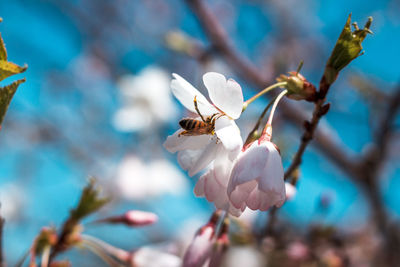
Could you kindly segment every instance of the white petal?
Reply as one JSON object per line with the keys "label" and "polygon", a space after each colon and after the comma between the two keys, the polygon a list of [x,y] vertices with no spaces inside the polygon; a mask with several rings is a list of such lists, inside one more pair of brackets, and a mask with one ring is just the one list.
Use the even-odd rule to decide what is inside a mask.
{"label": "white petal", "polygon": [[179,133],[183,131],[181,129],[177,131],[172,135],[168,136],[166,141],[164,142],[164,146],[169,152],[174,153],[178,151],[189,149],[195,150],[198,149],[204,148],[211,140],[212,136],[208,135],[188,136],[179,136]]}
{"label": "white petal", "polygon": [[[201,182],[198,189],[197,188],[197,193],[203,193],[208,201],[213,202],[216,208],[228,211],[231,214],[235,216],[240,216],[242,211],[240,208],[236,208],[231,204],[227,195],[226,189],[226,185],[220,183],[220,180],[226,178],[218,177],[216,175],[215,168],[211,168],[209,171],[200,178]],[[202,192],[200,186],[204,187]]]}
{"label": "white petal", "polygon": [[197,150],[186,150],[180,151],[178,152],[177,157],[178,162],[182,169],[183,169],[187,171],[192,168],[203,152],[203,150],[199,150],[201,149]]}
{"label": "white petal", "polygon": [[228,195],[231,202],[236,208],[239,208],[243,206],[246,202],[246,201],[249,197],[249,196],[256,187],[257,185],[257,180],[253,180],[246,183],[242,184],[238,186],[231,192],[228,191]]}
{"label": "white petal", "polygon": [[204,196],[204,186],[205,182],[204,175],[200,177],[195,186],[194,191],[195,195],[199,197]]}
{"label": "white petal", "polygon": [[197,101],[199,110],[201,114],[205,116],[209,116],[216,113],[220,112],[212,105],[209,102],[201,93],[188,82],[180,76],[174,73],[172,77],[176,78],[171,81],[171,85],[172,91],[176,98],[189,110],[195,113],[198,113],[195,109],[194,102],[194,98],[197,97]]}
{"label": "white petal", "polygon": [[286,182],[285,183],[286,199],[289,200],[293,199],[295,196],[297,192],[297,190],[295,186],[290,183]]}
{"label": "white petal", "polygon": [[281,157],[279,153],[271,142],[265,142],[266,146],[268,149],[269,153],[264,170],[263,171],[263,175],[259,182],[259,189],[267,193],[272,191],[279,194],[284,198],[286,197],[285,190],[285,186],[283,178],[284,174]]}
{"label": "white petal", "polygon": [[227,81],[223,75],[218,73],[212,72],[207,72],[203,77],[203,81],[208,90],[209,96],[214,105],[217,107],[233,119],[239,118],[242,111],[243,103],[243,96],[241,87],[238,83],[231,79]]}
{"label": "white petal", "polygon": [[237,126],[234,121],[225,116],[223,116],[215,120],[215,132],[217,136],[227,150],[233,153],[229,155],[232,161],[240,151],[243,145],[243,142],[241,137],[239,128]]}
{"label": "white petal", "polygon": [[206,167],[215,159],[217,151],[219,146],[215,141],[211,141],[205,148],[199,156],[197,160],[193,163],[193,165],[189,170],[189,176],[193,176]]}
{"label": "white petal", "polygon": [[257,179],[261,176],[268,158],[269,152],[265,146],[258,145],[255,141],[246,151],[240,154],[232,170],[230,181],[228,187],[228,196],[234,191],[236,187],[249,181]]}
{"label": "white petal", "polygon": [[144,267],[157,267],[161,266],[166,267],[177,267],[182,266],[182,260],[177,256],[172,254],[157,250],[155,248],[147,247],[142,247],[134,252],[132,259],[129,266]]}
{"label": "white petal", "polygon": [[228,151],[221,145],[217,153],[216,158],[213,163],[213,170],[215,174],[214,174],[219,183],[225,187],[226,188],[228,184],[233,166],[233,161],[229,159],[229,151]]}

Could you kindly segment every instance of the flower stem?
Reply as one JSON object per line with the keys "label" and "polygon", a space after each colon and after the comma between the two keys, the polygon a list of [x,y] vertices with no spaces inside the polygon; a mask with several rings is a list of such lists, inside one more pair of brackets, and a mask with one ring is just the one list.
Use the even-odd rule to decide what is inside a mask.
{"label": "flower stem", "polygon": [[83,234],[82,237],[83,241],[86,241],[86,243],[89,243],[98,247],[102,250],[113,256],[119,260],[123,262],[125,262],[129,261],[130,257],[130,253],[122,249],[113,246],[101,240],[90,235],[87,235]]}
{"label": "flower stem", "polygon": [[283,87],[288,83],[286,82],[278,82],[264,89],[246,101],[244,102],[242,112],[247,108],[249,104],[250,104],[258,98],[271,90],[278,87]]}
{"label": "flower stem", "polygon": [[265,115],[271,107],[275,100],[276,100],[277,96],[270,101],[259,117],[255,125],[250,133],[249,133],[244,145],[245,146],[249,144],[256,139],[258,139],[259,136],[258,131],[260,125]]}
{"label": "flower stem", "polygon": [[271,111],[266,125],[264,129],[260,138],[262,140],[269,141],[271,140],[272,132],[272,121],[277,105],[284,95],[288,93],[288,90],[284,90],[277,96],[271,109]]}
{"label": "flower stem", "polygon": [[270,125],[272,124],[272,120],[276,109],[277,105],[283,96],[288,93],[288,90],[285,90],[281,92],[277,97],[272,107],[271,112],[269,118],[267,122],[267,126],[269,123]]}

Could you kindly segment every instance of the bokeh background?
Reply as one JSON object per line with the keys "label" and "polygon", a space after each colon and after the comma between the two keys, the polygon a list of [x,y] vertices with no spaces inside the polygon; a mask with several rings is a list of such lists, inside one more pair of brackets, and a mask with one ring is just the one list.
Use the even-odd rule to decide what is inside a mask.
{"label": "bokeh background", "polygon": [[[0,16],[5,20],[0,25],[0,31],[6,44],[10,60],[21,65],[28,64],[30,69],[19,75],[28,81],[19,88],[11,104],[0,134],[0,187],[1,213],[6,219],[4,246],[6,257],[11,264],[24,254],[41,228],[46,225],[60,225],[76,202],[89,176],[95,176],[107,194],[113,195],[113,202],[98,214],[117,214],[129,209],[141,209],[156,212],[161,220],[153,226],[137,229],[114,226],[86,226],[88,232],[112,244],[128,249],[133,249],[143,245],[191,236],[197,227],[206,222],[214,206],[204,199],[194,197],[193,190],[196,178],[190,178],[178,167],[175,155],[170,154],[161,146],[166,137],[178,128],[178,119],[186,113],[170,93],[171,73],[178,73],[203,91],[201,76],[208,71],[216,71],[235,79],[241,84],[246,99],[255,93],[257,89],[238,77],[223,59],[213,54],[201,59],[173,50],[181,37],[205,49],[209,43],[196,18],[183,1],[173,0],[75,0],[2,0],[0,4]],[[311,81],[317,84],[323,72],[324,65],[349,13],[362,26],[369,15],[373,17],[372,35],[362,44],[366,52],[343,71],[329,93],[330,111],[321,124],[335,134],[330,136],[353,153],[363,153],[372,139],[371,133],[387,95],[399,83],[400,3],[395,0],[380,1],[252,0],[206,1],[228,33],[235,47],[273,79],[276,75],[296,69],[301,59],[305,61],[302,73]],[[329,224],[346,231],[365,227],[369,221],[370,209],[363,193],[350,179],[311,145],[305,154],[296,197],[285,204],[279,215],[301,231],[314,223]],[[399,196],[400,182],[399,153],[400,145],[397,131],[390,146],[388,159],[381,170],[380,191],[391,217],[396,219],[400,213]],[[300,131],[281,119],[274,130],[275,140],[281,149],[287,166],[298,145]],[[264,98],[249,107],[238,122],[244,139],[267,102]],[[88,253],[72,252],[77,262],[88,259],[95,267],[103,264]],[[312,105],[303,103],[304,110],[312,110]],[[264,213],[256,219],[261,222],[266,217]],[[400,125],[397,117],[396,128]]]}

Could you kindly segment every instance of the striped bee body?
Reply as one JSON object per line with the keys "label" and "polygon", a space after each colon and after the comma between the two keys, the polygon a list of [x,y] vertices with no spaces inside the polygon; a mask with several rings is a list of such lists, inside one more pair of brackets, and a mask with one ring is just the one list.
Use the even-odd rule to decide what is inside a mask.
{"label": "striped bee body", "polygon": [[180,119],[179,124],[184,131],[182,131],[179,135],[192,136],[208,134],[214,135],[214,120],[210,118],[207,118],[205,122],[200,120],[189,118],[185,118],[181,120]]}

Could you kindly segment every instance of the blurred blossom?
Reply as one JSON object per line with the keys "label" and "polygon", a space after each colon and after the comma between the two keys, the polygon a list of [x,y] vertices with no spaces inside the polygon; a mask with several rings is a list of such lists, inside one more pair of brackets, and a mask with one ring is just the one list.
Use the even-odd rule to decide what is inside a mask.
{"label": "blurred blossom", "polygon": [[24,193],[21,189],[21,187],[13,184],[7,184],[0,187],[0,215],[8,221],[13,221],[18,220],[19,216],[21,216],[23,210],[24,200]]}
{"label": "blurred blossom", "polygon": [[240,247],[239,246],[235,247],[231,247],[228,251],[226,255],[226,258],[224,266],[231,267],[244,267],[242,266],[251,267],[261,267],[266,266],[266,262],[265,258],[261,252],[260,252],[255,248],[251,246],[244,246]]}
{"label": "blurred blossom", "polygon": [[290,183],[286,182],[285,183],[286,199],[286,200],[290,200],[294,198],[296,196],[297,192],[297,190],[295,186]]}
{"label": "blurred blossom", "polygon": [[[95,87],[102,86],[101,84],[110,79],[111,77],[110,69],[106,63],[98,57],[92,53],[88,52],[84,52],[72,60],[70,64],[71,71],[77,84],[80,84],[79,88],[83,88],[85,89]],[[93,91],[89,90],[91,93]]]}
{"label": "blurred blossom", "polygon": [[162,69],[158,67],[152,66],[144,69],[137,75],[124,75],[118,82],[118,86],[120,90],[122,105],[115,115],[113,121],[115,128],[120,131],[127,132],[131,132],[156,129],[159,124],[163,124],[175,118],[177,113],[177,109],[172,99],[170,91],[170,82],[169,75]]}
{"label": "blurred blossom", "polygon": [[133,155],[129,155],[120,163],[115,181],[118,192],[123,198],[133,200],[146,200],[164,194],[180,194],[187,189],[187,181],[183,175],[173,164],[166,160],[162,159],[155,160],[145,164],[141,159]]}
{"label": "blurred blossom", "polygon": [[295,241],[295,242],[290,243],[287,249],[287,254],[290,259],[295,261],[299,261],[306,260],[309,255],[310,252],[308,247],[303,243],[299,241]]}
{"label": "blurred blossom", "polygon": [[105,223],[122,224],[129,226],[137,227],[138,226],[143,226],[155,223],[158,219],[157,215],[151,212],[147,212],[138,210],[130,210],[123,214],[124,215],[114,216],[110,217],[96,221],[97,222]]}
{"label": "blurred blossom", "polygon": [[177,267],[181,266],[181,259],[175,255],[165,252],[149,247],[142,247],[133,253],[130,267]]}

